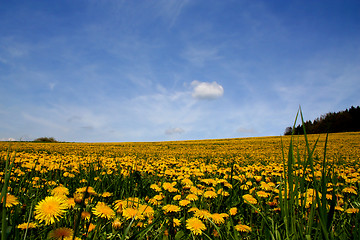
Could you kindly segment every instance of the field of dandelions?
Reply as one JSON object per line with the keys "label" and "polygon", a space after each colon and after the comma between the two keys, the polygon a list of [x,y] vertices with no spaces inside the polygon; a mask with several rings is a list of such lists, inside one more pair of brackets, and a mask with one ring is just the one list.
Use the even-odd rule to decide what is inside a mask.
{"label": "field of dandelions", "polygon": [[66,143],[0,142],[1,216],[1,239],[213,239],[360,239],[359,193],[360,179],[360,133],[339,133],[333,134],[212,140],[136,143]]}

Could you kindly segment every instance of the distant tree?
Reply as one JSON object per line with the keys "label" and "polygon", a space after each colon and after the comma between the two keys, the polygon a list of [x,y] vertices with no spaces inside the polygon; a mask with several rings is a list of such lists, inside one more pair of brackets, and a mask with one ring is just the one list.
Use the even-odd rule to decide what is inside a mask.
{"label": "distant tree", "polygon": [[285,130],[284,135],[291,135],[292,133],[292,127],[287,127]]}
{"label": "distant tree", "polygon": [[42,137],[35,139],[34,142],[58,142],[55,138],[51,137]]}
{"label": "distant tree", "polygon": [[[309,121],[304,122],[305,129],[306,133],[312,134],[313,133],[326,133],[345,132],[360,131],[360,106],[356,107],[356,108],[352,106],[351,108],[344,111],[336,112],[330,112],[326,114],[321,116],[320,118],[316,118],[313,122]],[[293,129],[294,134],[304,134],[304,129],[303,125],[299,125]],[[286,127],[284,135],[289,135],[293,132],[290,131],[291,127]]]}

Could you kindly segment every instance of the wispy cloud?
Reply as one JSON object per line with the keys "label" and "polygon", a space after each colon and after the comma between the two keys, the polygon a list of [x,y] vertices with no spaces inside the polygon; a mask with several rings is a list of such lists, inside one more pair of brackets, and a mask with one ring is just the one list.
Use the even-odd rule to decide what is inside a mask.
{"label": "wispy cloud", "polygon": [[166,129],[165,132],[166,135],[170,135],[181,134],[185,132],[185,130],[181,128],[177,127],[174,128]]}
{"label": "wispy cloud", "polygon": [[55,121],[48,118],[46,118],[42,116],[35,116],[31,114],[27,113],[24,113],[22,114],[25,120],[30,121],[28,122],[38,125],[39,127],[43,126],[42,127],[53,129],[54,128],[58,130],[64,131],[68,131],[69,129],[59,124]]}
{"label": "wispy cloud", "polygon": [[24,56],[29,55],[28,54],[30,50],[27,45],[27,43],[22,42],[17,39],[13,37],[0,37],[0,41],[1,45],[0,50],[4,58],[11,60],[15,59],[19,59]]}
{"label": "wispy cloud", "polygon": [[201,47],[189,46],[182,54],[183,58],[185,59],[193,65],[198,67],[202,67],[203,66],[208,62],[219,60],[222,58],[218,55],[218,49],[214,47],[204,48],[205,47]]}
{"label": "wispy cloud", "polygon": [[300,105],[309,120],[313,120],[321,114],[324,114],[330,111],[340,111],[350,107],[350,105],[358,105],[360,101],[357,94],[360,90],[360,85],[353,83],[359,82],[360,66],[360,57],[350,54],[351,48],[343,50],[342,58],[349,58],[349,62],[340,60],[338,54],[338,50],[330,51],[319,53],[311,58],[305,63],[299,62],[295,69],[295,66],[292,73],[286,72],[281,77],[273,76],[270,88],[276,94],[279,101],[285,109],[294,111],[295,107]]}
{"label": "wispy cloud", "polygon": [[171,28],[176,22],[176,21],[180,15],[184,7],[192,1],[186,0],[173,0],[175,1],[159,0],[161,1],[156,1],[157,8],[159,9],[159,14],[165,17],[166,21],[169,22],[169,27]]}
{"label": "wispy cloud", "polygon": [[255,134],[256,132],[254,129],[250,128],[245,128],[241,127],[237,129],[237,132],[241,134]]}
{"label": "wispy cloud", "polygon": [[275,1],[252,2],[234,1],[213,1],[165,0],[140,2],[111,0],[107,1],[73,1],[70,5],[62,1],[56,10],[46,1],[34,5],[25,1],[21,6],[8,0],[0,10],[0,20],[6,24],[0,25],[0,126],[1,138],[39,137],[46,134],[68,141],[128,141],[207,138],[268,135],[282,134],[285,128],[292,123],[299,105],[303,108],[305,118],[312,119],[328,111],[342,110],[353,105],[360,105],[359,93],[360,57],[359,32],[356,27],[360,24],[357,12],[359,6],[350,1],[348,5],[333,2],[331,8],[321,9],[322,16],[318,16],[320,4],[307,3],[299,10],[299,3],[288,2],[279,4]]}

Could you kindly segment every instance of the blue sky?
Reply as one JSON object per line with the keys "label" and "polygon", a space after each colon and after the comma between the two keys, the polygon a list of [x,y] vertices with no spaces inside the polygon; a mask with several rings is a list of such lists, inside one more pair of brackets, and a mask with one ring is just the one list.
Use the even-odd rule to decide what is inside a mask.
{"label": "blue sky", "polygon": [[154,141],[245,137],[282,135],[286,127],[292,125],[300,104],[306,120],[312,120],[327,112],[336,112],[360,104],[360,1],[290,1],[196,0],[180,1],[176,0],[132,1],[110,0],[23,1],[0,1],[0,139],[32,140],[38,137],[48,136],[63,141],[97,142]]}

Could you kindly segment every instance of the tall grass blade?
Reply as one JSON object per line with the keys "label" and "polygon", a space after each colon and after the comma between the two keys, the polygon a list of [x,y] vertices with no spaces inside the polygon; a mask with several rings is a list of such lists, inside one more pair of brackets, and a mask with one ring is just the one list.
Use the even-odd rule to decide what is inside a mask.
{"label": "tall grass blade", "polygon": [[3,240],[7,239],[8,232],[7,225],[7,221],[6,217],[7,213],[6,205],[7,191],[9,183],[11,172],[12,169],[14,165],[15,157],[16,153],[14,152],[12,156],[10,156],[10,150],[9,148],[7,155],[4,172],[5,173],[4,184],[1,193],[0,198],[2,201],[2,207],[1,236],[1,240]]}

